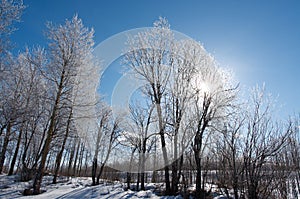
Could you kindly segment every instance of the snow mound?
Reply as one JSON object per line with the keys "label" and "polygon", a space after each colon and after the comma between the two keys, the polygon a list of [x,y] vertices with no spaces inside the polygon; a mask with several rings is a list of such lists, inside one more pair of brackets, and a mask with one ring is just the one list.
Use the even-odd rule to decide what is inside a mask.
{"label": "snow mound", "polygon": [[145,191],[140,191],[136,193],[136,196],[140,198],[150,198],[152,196],[152,192],[149,190]]}
{"label": "snow mound", "polygon": [[99,195],[106,195],[110,193],[110,192],[109,188],[105,187],[102,188],[98,191]]}

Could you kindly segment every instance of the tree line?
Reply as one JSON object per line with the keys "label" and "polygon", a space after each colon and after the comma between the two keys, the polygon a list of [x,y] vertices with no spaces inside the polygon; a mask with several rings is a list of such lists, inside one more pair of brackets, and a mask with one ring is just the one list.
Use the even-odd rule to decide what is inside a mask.
{"label": "tree line", "polygon": [[[14,56],[10,37],[25,8],[21,1],[11,1],[3,0],[1,4],[0,23],[0,73],[0,171],[10,175],[19,173],[22,181],[33,180],[32,194],[40,194],[43,177],[47,172],[53,174],[53,183],[57,183],[58,175],[73,176],[88,175],[92,177],[92,185],[99,184],[109,166],[112,173],[126,172],[127,188],[131,188],[132,182],[136,183],[136,188],[144,190],[150,170],[152,182],[157,182],[163,173],[164,195],[171,195],[180,193],[186,197],[190,194],[197,198],[206,198],[210,193],[210,186],[216,184],[223,193],[229,197],[232,191],[235,198],[279,198],[298,197],[300,188],[299,157],[299,117],[291,117],[282,122],[274,117],[277,107],[273,98],[265,90],[264,86],[252,89],[245,97],[229,71],[221,67],[199,42],[187,39],[176,39],[167,20],[162,17],[155,21],[152,29],[146,30],[128,38],[127,45],[122,63],[133,76],[144,83],[138,90],[139,98],[130,100],[128,110],[117,112],[103,101],[97,91],[100,77],[101,65],[93,55],[94,43],[93,38],[94,30],[85,27],[77,15],[61,25],[47,23],[48,46],[28,48]],[[194,192],[188,192],[188,187],[193,184],[197,185]]]}

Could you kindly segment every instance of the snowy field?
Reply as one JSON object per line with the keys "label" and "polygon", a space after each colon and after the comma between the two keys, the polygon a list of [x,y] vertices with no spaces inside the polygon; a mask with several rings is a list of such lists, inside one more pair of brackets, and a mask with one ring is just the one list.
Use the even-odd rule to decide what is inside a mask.
{"label": "snowy field", "polygon": [[18,182],[18,176],[12,176],[0,175],[0,198],[25,198],[27,199],[32,198],[36,199],[41,198],[58,198],[56,199],[72,198],[77,199],[88,198],[115,199],[122,198],[126,199],[131,198],[151,198],[156,199],[160,198],[169,199],[176,199],[183,198],[180,196],[171,196],[167,197],[165,196],[161,197],[157,196],[154,192],[158,185],[152,184],[147,184],[147,191],[143,191],[135,192],[130,190],[126,191],[123,188],[123,184],[119,182],[110,183],[104,182],[97,186],[90,186],[91,182],[92,184],[91,178],[84,177],[74,178],[59,178],[58,184],[51,184],[52,177],[48,176],[44,177],[43,184],[43,188],[47,190],[42,194],[34,196],[23,196],[22,191],[26,188],[28,188],[31,182]]}
{"label": "snowy field", "polygon": [[[97,186],[90,186],[92,182],[91,178],[87,177],[70,178],[64,177],[60,177],[57,184],[51,184],[52,180],[52,176],[45,176],[43,180],[43,184],[42,189],[46,191],[42,194],[33,196],[23,196],[22,193],[24,189],[29,188],[33,181],[25,182],[18,182],[18,176],[14,175],[15,176],[0,175],[0,199],[13,198],[32,199],[46,198],[55,199],[78,199],[89,198],[112,199],[136,199],[140,198],[161,199],[182,199],[183,197],[179,195],[177,196],[158,196],[156,193],[159,188],[160,188],[161,184],[156,184],[150,183],[146,185],[146,191],[140,191],[124,190],[125,185],[119,182],[101,182],[101,184]],[[219,196],[214,199],[223,198],[222,196]]]}

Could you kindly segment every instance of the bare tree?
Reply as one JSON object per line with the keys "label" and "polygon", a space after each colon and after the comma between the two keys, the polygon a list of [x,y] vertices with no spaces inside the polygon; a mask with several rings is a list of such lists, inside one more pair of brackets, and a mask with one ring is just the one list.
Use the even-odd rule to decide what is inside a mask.
{"label": "bare tree", "polygon": [[190,40],[184,40],[180,41],[176,41],[174,49],[172,55],[172,70],[170,80],[168,87],[169,92],[168,95],[168,109],[169,121],[168,123],[172,129],[173,149],[172,177],[172,191],[175,195],[178,191],[178,185],[181,175],[181,169],[183,161],[183,153],[189,143],[190,139],[193,136],[187,134],[187,130],[189,126],[188,122],[185,121],[185,117],[188,115],[187,111],[187,107],[193,96],[193,94],[190,89],[192,86],[192,81],[195,77],[197,69],[196,70],[197,66],[201,47],[197,42]]}
{"label": "bare tree", "polygon": [[[129,126],[128,133],[124,135],[126,139],[133,147],[138,153],[138,173],[141,174],[137,176],[141,178],[141,190],[145,190],[145,166],[147,158],[147,154],[151,151],[153,144],[153,137],[157,135],[153,130],[152,124],[155,120],[153,118],[153,113],[154,107],[152,103],[148,103],[145,108],[137,103],[136,102],[134,106],[133,103],[130,107],[130,122],[133,122]],[[139,178],[137,181],[137,190],[139,186]]]}
{"label": "bare tree", "polygon": [[107,130],[109,121],[111,118],[111,110],[108,106],[103,103],[99,108],[98,119],[98,127],[96,135],[96,139],[94,155],[92,169],[92,175],[93,185],[96,185],[97,170],[98,164],[99,153],[101,149],[101,147],[103,147],[102,143],[105,131]]}
{"label": "bare tree", "polygon": [[289,143],[285,153],[279,155],[283,155],[286,167],[286,169],[290,169],[290,175],[288,181],[291,185],[291,189],[290,189],[294,198],[298,198],[300,194],[299,189],[300,191],[300,169],[299,171],[300,165],[300,122],[299,115],[298,117],[294,117],[292,120],[292,133],[289,139]]}
{"label": "bare tree", "polygon": [[99,172],[97,176],[97,179],[96,184],[98,185],[100,181],[100,178],[103,172],[104,168],[108,161],[111,153],[114,148],[118,145],[118,138],[120,135],[121,130],[119,126],[119,124],[121,121],[121,119],[119,118],[114,118],[114,119],[109,121],[109,125],[107,129],[105,129],[104,134],[104,139],[102,139],[102,144],[107,147],[103,148],[103,155],[101,159],[101,163]]}
{"label": "bare tree", "polygon": [[217,174],[219,182],[222,188],[224,188],[226,194],[228,198],[230,197],[229,193],[229,189],[233,189],[235,199],[236,198],[240,198],[240,190],[242,190],[241,184],[243,183],[241,177],[243,173],[244,169],[241,157],[242,156],[241,151],[241,140],[243,127],[245,120],[243,114],[239,111],[238,111],[228,117],[224,124],[224,129],[221,129],[221,133],[222,137],[220,136],[216,136],[217,143],[216,148],[216,157],[220,157],[218,158],[219,164],[217,168]]}
{"label": "bare tree", "polygon": [[246,181],[245,188],[246,189],[248,198],[254,198],[252,199],[270,197],[273,191],[274,191],[279,187],[273,187],[274,183],[272,182],[279,180],[274,170],[269,167],[273,165],[271,158],[276,156],[287,144],[288,139],[291,133],[291,125],[290,123],[285,127],[274,122],[272,118],[272,105],[274,105],[271,98],[265,94],[264,88],[254,88],[249,104],[249,107],[246,118],[246,127],[243,143],[243,162],[245,170],[244,176]]}
{"label": "bare tree", "polygon": [[125,64],[130,67],[138,77],[146,81],[146,93],[156,107],[156,112],[158,120],[159,131],[165,168],[164,167],[165,172],[166,194],[170,194],[169,163],[165,139],[165,130],[166,122],[163,107],[164,104],[163,97],[166,92],[168,82],[171,70],[170,66],[172,62],[170,53],[173,46],[173,35],[169,25],[166,19],[161,18],[154,23],[154,28],[148,31],[139,33],[134,37],[128,39],[128,53],[125,54]]}
{"label": "bare tree", "polygon": [[11,57],[8,54],[9,50],[11,50],[11,45],[9,37],[16,29],[14,25],[15,23],[20,21],[21,15],[25,7],[22,0],[1,0],[0,5],[0,81],[5,75],[4,73],[8,66],[7,63]]}
{"label": "bare tree", "polygon": [[93,32],[83,26],[82,22],[76,15],[71,21],[67,20],[64,26],[55,26],[49,25],[48,37],[52,41],[49,46],[50,48],[50,59],[49,64],[44,73],[45,75],[54,86],[53,93],[53,101],[50,120],[42,150],[40,163],[33,184],[34,194],[40,193],[40,188],[43,176],[46,161],[55,130],[57,119],[60,113],[60,107],[62,100],[66,97],[70,96],[70,93],[75,85],[77,75],[83,69],[79,69],[92,64],[93,66],[92,59]]}
{"label": "bare tree", "polygon": [[27,49],[25,53],[21,53],[18,58],[16,67],[19,72],[15,71],[13,74],[17,76],[22,83],[21,89],[19,93],[23,102],[18,104],[19,109],[23,111],[18,111],[19,118],[18,123],[16,130],[18,133],[17,141],[15,151],[13,157],[11,161],[10,169],[7,175],[12,175],[14,170],[15,165],[23,136],[24,131],[27,131],[29,122],[34,119],[37,114],[37,110],[39,110],[38,105],[46,106],[46,104],[42,98],[44,98],[46,94],[45,83],[41,74],[36,66],[37,65],[41,66],[45,64],[45,55],[43,49],[37,48],[31,52]]}
{"label": "bare tree", "polygon": [[66,128],[65,132],[66,131],[64,136],[63,139],[60,150],[59,151],[57,154],[55,162],[55,167],[54,171],[53,184],[56,184],[57,180],[57,177],[60,166],[61,166],[62,156],[65,149],[65,146],[71,130],[72,120],[72,116],[73,114],[72,107],[69,111],[69,115],[67,121]]}
{"label": "bare tree", "polygon": [[45,60],[42,49],[38,49],[31,52],[28,51],[20,54],[18,58],[11,66],[10,70],[12,74],[4,78],[1,91],[0,91],[2,98],[1,119],[2,127],[1,134],[5,131],[4,141],[2,148],[2,152],[0,156],[0,172],[2,168],[5,158],[7,147],[12,135],[15,135],[17,141],[16,145],[16,149],[12,159],[9,174],[13,174],[14,167],[20,146],[23,133],[25,131],[29,121],[33,119],[37,109],[38,102],[41,102],[41,96],[46,93],[43,89],[44,83],[41,75],[37,69],[28,59],[30,57],[43,66]]}
{"label": "bare tree", "polygon": [[193,147],[195,162],[197,167],[196,182],[196,196],[200,198],[205,198],[204,186],[204,182],[201,176],[203,154],[207,149],[205,144],[210,137],[218,128],[220,121],[225,120],[228,115],[229,115],[234,104],[234,100],[236,96],[237,89],[231,84],[233,84],[229,74],[225,71],[218,67],[212,57],[210,56],[202,49],[201,54],[199,54],[199,63],[197,69],[197,74],[194,80],[194,97],[191,104],[192,104],[191,116],[192,128],[194,131],[194,137],[192,145]]}

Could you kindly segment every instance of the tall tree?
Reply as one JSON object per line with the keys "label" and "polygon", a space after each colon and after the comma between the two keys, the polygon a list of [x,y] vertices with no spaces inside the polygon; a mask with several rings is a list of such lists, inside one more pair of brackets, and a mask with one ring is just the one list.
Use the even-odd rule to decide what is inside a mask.
{"label": "tall tree", "polygon": [[16,146],[13,157],[11,162],[10,169],[8,175],[12,175],[19,151],[24,132],[27,131],[30,122],[34,121],[39,109],[39,105],[43,106],[47,106],[42,99],[46,97],[46,93],[45,82],[38,68],[46,64],[45,54],[43,49],[38,48],[31,51],[27,48],[26,52],[20,54],[17,60],[16,66],[13,75],[19,78],[22,83],[21,86],[19,93],[18,91],[21,100],[19,100],[18,106],[21,111],[18,111],[18,124],[16,127],[16,132],[18,133]]}
{"label": "tall tree", "polygon": [[233,189],[235,199],[236,198],[240,198],[240,190],[242,190],[242,180],[241,176],[242,176],[244,170],[243,164],[241,158],[241,146],[242,130],[245,123],[245,117],[242,111],[236,108],[236,112],[231,115],[225,120],[224,127],[221,131],[221,135],[216,136],[216,157],[220,157],[218,159],[219,162],[217,170],[218,170],[217,175],[220,183],[223,187],[228,198],[229,196],[229,189]]}
{"label": "tall tree", "polygon": [[90,65],[94,65],[92,59],[93,35],[94,31],[84,27],[82,21],[76,16],[74,16],[71,21],[67,19],[64,25],[54,26],[50,24],[48,26],[48,37],[51,41],[49,45],[50,54],[49,63],[44,72],[45,75],[53,86],[53,94],[50,120],[42,150],[40,163],[33,184],[33,190],[34,194],[39,194],[47,157],[55,131],[58,116],[59,116],[62,104],[61,103],[64,98],[71,99],[73,90],[81,76],[81,73],[85,71],[84,69]]}
{"label": "tall tree", "polygon": [[[147,155],[151,150],[153,146],[154,140],[154,136],[158,136],[153,131],[154,127],[152,125],[155,121],[152,114],[155,107],[154,107],[152,103],[147,103],[146,108],[137,103],[130,105],[130,109],[129,124],[125,133],[124,137],[130,144],[133,150],[133,154],[136,150],[138,153],[138,163],[137,167],[138,175],[142,180],[137,179],[137,191],[139,187],[139,182],[141,182],[141,190],[145,190],[145,171],[146,167]],[[132,159],[130,162],[130,168],[132,167]],[[151,164],[149,160],[147,165]],[[131,169],[129,169],[129,173],[130,171]]]}
{"label": "tall tree", "polygon": [[170,188],[169,167],[170,162],[169,161],[166,145],[165,126],[166,128],[166,117],[163,110],[163,106],[165,106],[164,97],[166,93],[168,83],[171,71],[170,65],[172,64],[171,55],[174,39],[173,34],[166,19],[161,18],[154,23],[154,27],[148,31],[138,33],[135,37],[129,38],[128,43],[128,50],[125,56],[125,62],[134,72],[138,76],[146,82],[146,94],[155,106],[158,122],[159,132],[163,157],[165,174],[166,194],[169,194],[171,190]]}
{"label": "tall tree", "polygon": [[178,191],[178,185],[181,174],[181,169],[183,161],[183,153],[186,148],[189,144],[190,139],[192,136],[187,133],[188,123],[184,120],[188,115],[187,111],[187,107],[189,103],[193,96],[193,93],[190,89],[192,85],[192,80],[195,78],[197,65],[199,64],[199,58],[201,47],[197,42],[190,40],[183,40],[181,41],[176,41],[174,50],[172,54],[172,70],[170,78],[171,80],[168,86],[168,116],[169,114],[168,123],[172,130],[173,152],[172,175],[172,180],[171,184],[173,194],[176,194]]}
{"label": "tall tree", "polygon": [[217,66],[215,60],[202,49],[199,55],[199,62],[196,69],[197,71],[193,81],[194,86],[193,87],[194,96],[191,102],[191,111],[190,109],[192,128],[194,131],[194,136],[192,144],[196,166],[196,196],[199,198],[204,198],[204,182],[202,178],[202,162],[203,154],[207,147],[206,142],[215,131],[218,127],[220,121],[225,120],[227,115],[229,115],[232,107],[233,107],[237,89],[234,86],[230,74]]}
{"label": "tall tree", "polygon": [[292,132],[291,124],[290,122],[287,126],[281,125],[273,120],[272,113],[272,107],[274,104],[271,97],[266,94],[264,88],[255,87],[251,94],[252,94],[248,103],[249,107],[247,108],[246,125],[245,133],[243,143],[243,162],[245,170],[245,182],[246,180],[245,188],[248,198],[252,198],[254,199],[271,197],[272,192],[279,187],[273,187],[276,183],[276,173],[272,168],[266,172],[264,168],[268,167],[268,161],[271,157],[275,157],[286,145],[289,137]]}
{"label": "tall tree", "polygon": [[[11,79],[10,75],[14,70],[10,67],[15,64],[11,55],[9,52],[11,49],[10,39],[9,36],[15,31],[14,23],[19,21],[22,13],[25,7],[22,1],[16,0],[10,0],[12,1],[5,0],[0,1],[0,86],[0,92],[1,96],[0,103],[0,137],[6,128],[6,131],[4,141],[1,151],[0,160],[0,173],[2,172],[2,168],[4,163],[6,150],[10,138],[12,123],[13,123],[12,119],[16,116],[9,116],[10,115],[14,115],[18,114],[11,109],[15,107],[8,107],[6,103],[12,105],[12,101],[7,99],[5,95],[7,94],[8,90],[6,90],[7,87],[5,86],[13,77]],[[11,113],[8,115],[7,116],[7,111]]]}
{"label": "tall tree", "polygon": [[96,185],[97,171],[98,165],[99,153],[102,147],[106,146],[103,142],[103,141],[106,129],[107,131],[109,121],[111,118],[111,114],[112,114],[111,110],[108,106],[103,103],[102,102],[100,107],[99,105],[99,113],[97,113],[98,117],[97,116],[98,121],[98,125],[95,138],[96,138],[96,141],[94,149],[94,154],[92,168],[92,180],[93,185]]}
{"label": "tall tree", "polygon": [[11,45],[9,37],[16,29],[14,25],[15,23],[20,21],[21,15],[25,7],[22,0],[1,0],[0,5],[0,81],[3,77],[4,73],[3,73],[6,68],[7,64],[7,58],[10,48],[11,50]]}

